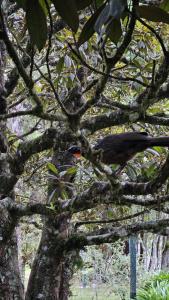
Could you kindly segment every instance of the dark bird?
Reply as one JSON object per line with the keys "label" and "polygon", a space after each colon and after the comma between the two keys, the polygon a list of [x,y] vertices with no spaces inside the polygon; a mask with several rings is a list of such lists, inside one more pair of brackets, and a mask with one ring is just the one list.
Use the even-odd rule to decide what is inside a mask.
{"label": "dark bird", "polygon": [[[116,134],[105,136],[102,140],[101,138],[93,148],[93,150],[100,150],[100,159],[103,163],[108,165],[111,164],[118,164],[123,166],[139,152],[143,151],[150,147],[157,146],[169,147],[169,137],[153,137],[149,136],[146,132],[130,132],[126,133]],[[67,150],[76,157],[79,157],[84,154],[79,146],[72,146]]]}

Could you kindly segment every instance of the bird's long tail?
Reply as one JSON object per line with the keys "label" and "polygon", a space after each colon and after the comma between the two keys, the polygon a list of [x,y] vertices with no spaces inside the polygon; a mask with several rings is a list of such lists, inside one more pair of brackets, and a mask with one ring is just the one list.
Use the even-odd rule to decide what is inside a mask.
{"label": "bird's long tail", "polygon": [[150,140],[150,146],[158,146],[169,147],[169,137],[152,137]]}

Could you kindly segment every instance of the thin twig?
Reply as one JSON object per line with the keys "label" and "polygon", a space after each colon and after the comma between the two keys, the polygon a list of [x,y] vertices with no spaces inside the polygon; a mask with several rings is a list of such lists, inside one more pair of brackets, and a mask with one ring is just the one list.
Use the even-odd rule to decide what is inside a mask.
{"label": "thin twig", "polygon": [[33,88],[34,87],[34,83],[33,81],[28,75],[20,60],[16,51],[12,43],[9,38],[5,24],[2,9],[0,9],[1,27],[1,37],[3,40],[6,46],[7,50],[9,54],[16,66],[20,75],[23,79],[25,84],[29,91],[29,92],[37,106],[36,109],[38,109],[39,112],[43,110],[43,106],[40,99],[39,98],[35,92]]}
{"label": "thin twig", "polygon": [[[99,70],[94,67],[93,67],[86,62],[76,51],[75,48],[74,50],[72,46],[69,42],[68,45],[73,53],[80,61],[82,65],[83,65],[90,70],[95,73],[101,75],[105,76],[106,74],[106,73]],[[108,74],[108,77],[116,80],[123,81],[127,81],[125,82],[131,81],[135,82],[145,87],[149,87],[149,85],[135,78],[130,77],[126,77],[124,78],[119,76],[115,76],[110,74]]]}
{"label": "thin twig", "polygon": [[51,73],[49,63],[49,56],[52,45],[52,41],[53,29],[53,22],[51,14],[49,5],[47,0],[45,0],[45,4],[47,8],[48,13],[50,22],[50,29],[49,33],[48,46],[46,55],[46,59],[48,74],[49,79],[51,80]]}
{"label": "thin twig", "polygon": [[75,228],[79,227],[83,225],[91,224],[95,224],[116,223],[126,220],[132,219],[149,212],[151,211],[149,209],[145,209],[144,211],[133,214],[120,218],[115,219],[101,220],[94,220],[84,221],[78,222],[75,224]]}

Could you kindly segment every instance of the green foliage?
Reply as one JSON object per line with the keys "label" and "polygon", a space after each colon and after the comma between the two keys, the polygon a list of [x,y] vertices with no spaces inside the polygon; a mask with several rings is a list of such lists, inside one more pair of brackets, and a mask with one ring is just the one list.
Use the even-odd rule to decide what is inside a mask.
{"label": "green foliage", "polygon": [[83,269],[77,273],[80,278],[80,281],[83,283],[85,277],[85,282],[87,286],[90,286],[93,282],[97,288],[101,285],[106,284],[107,288],[105,292],[105,297],[111,296],[110,297],[111,300],[112,294],[117,295],[118,299],[124,299],[123,296],[124,294],[127,297],[129,290],[129,257],[123,253],[124,249],[124,244],[119,242],[118,242],[113,245],[106,244],[99,247],[93,247],[87,248],[87,251],[81,253],[83,261]]}
{"label": "green foliage", "polygon": [[[92,15],[88,20],[82,30],[78,42],[79,46],[90,39],[92,35],[96,32],[100,35],[106,34],[106,38],[109,37],[112,42],[116,44],[119,40],[122,35],[121,21],[123,21],[125,16],[130,17],[127,10],[127,0],[110,0],[106,2],[102,1],[96,1],[96,7],[97,7]],[[48,14],[46,4],[44,0],[17,0],[17,3],[26,11],[26,15],[27,25],[31,39],[34,45],[36,45],[39,50],[40,51],[45,45],[47,37],[47,29],[46,14]],[[72,30],[75,34],[79,27],[79,10],[85,9],[87,7],[92,4],[92,0],[64,0],[66,1],[58,0],[52,0],[53,3],[57,12]],[[160,7],[145,5],[140,5],[137,9],[139,17],[151,21],[158,22],[169,23],[169,15],[167,12],[168,8],[168,4],[166,1]],[[49,8],[51,3],[49,2]],[[103,26],[105,28],[102,30]]]}
{"label": "green foliage", "polygon": [[[103,285],[99,285],[99,287],[95,288],[85,287],[87,288],[82,288],[76,285],[73,285],[71,291],[72,296],[68,299],[73,300],[104,300],[102,299],[111,300],[120,300],[119,297],[114,294],[111,293],[111,295],[107,295],[107,286]],[[106,294],[106,299],[105,297]]]}
{"label": "green foliage", "polygon": [[50,163],[47,164],[48,169],[54,173],[54,174],[58,174],[58,171],[54,164]]}
{"label": "green foliage", "polygon": [[152,282],[155,287],[156,287],[158,283],[165,282],[166,285],[169,286],[169,273],[161,272],[158,274],[153,276],[150,280],[151,281],[148,281],[145,285],[146,289],[147,287],[148,289]]}
{"label": "green foliage", "polygon": [[156,275],[151,278],[151,280],[146,283],[144,287],[139,289],[138,292],[137,300],[169,300],[169,274],[167,273],[161,273],[158,275]]}
{"label": "green foliage", "polygon": [[66,174],[73,174],[71,175],[76,174],[77,170],[77,168],[78,167],[74,166],[72,167],[71,167],[66,170]]}
{"label": "green foliage", "polygon": [[168,11],[169,9],[169,1],[168,0],[164,0],[160,6],[163,10]]}
{"label": "green foliage", "polygon": [[[84,78],[86,83],[80,82],[83,91],[84,103],[93,98],[95,91],[95,86],[90,90],[84,91],[93,80],[100,80],[97,70],[104,72],[105,67],[95,33],[103,30],[105,37],[105,52],[108,57],[113,57],[114,53],[118,50],[116,46],[127,31],[130,15],[126,15],[125,7],[126,1],[113,0],[113,1],[94,0],[59,1],[53,1],[56,11],[51,10],[53,22],[58,21],[58,13],[71,29],[67,26],[52,36],[52,43],[49,55],[49,64],[51,71],[51,78],[56,90],[63,101],[68,99],[72,88],[79,84],[77,74],[83,63],[71,50],[66,43],[68,41],[75,50],[96,72],[86,68]],[[168,135],[163,126],[153,126],[133,121],[124,122],[123,113],[132,111],[132,102],[144,92],[144,87],[133,80],[138,80],[150,86],[162,60],[161,49],[159,43],[150,31],[137,22],[130,45],[125,51],[123,58],[118,61],[111,74],[122,79],[132,78],[132,81],[109,80],[102,94],[109,99],[106,107],[102,98],[87,111],[81,122],[82,128],[84,121],[104,115],[111,116],[111,112],[118,113],[118,106],[126,105],[127,111],[122,109],[118,116],[119,123],[114,119],[116,126],[104,128],[104,124],[100,122],[100,129],[92,136],[86,135],[92,146],[95,140],[107,134],[125,131],[143,129],[154,135]],[[94,173],[91,164],[86,160],[80,161],[79,166],[63,168],[61,172],[49,162],[46,169],[46,163],[53,153],[44,153],[33,157],[27,164],[23,178],[24,185],[27,179],[28,189],[37,190],[39,203],[39,192],[37,182],[43,195],[49,176],[60,190],[59,197],[55,188],[48,198],[49,210],[58,213],[56,203],[57,199],[69,199],[67,187],[71,188],[75,195],[79,195],[97,179],[105,179],[104,174]],[[117,300],[129,291],[129,258],[124,255],[121,245],[116,244],[114,247],[105,245],[90,250],[82,254],[84,270],[78,271],[81,276],[85,274],[89,282],[96,278],[98,285],[106,284],[106,288],[100,299],[115,299],[114,292],[118,295]],[[153,179],[157,174],[158,167],[166,155],[166,150],[157,146],[156,149],[161,155],[153,155],[147,152],[141,153],[129,163],[120,176],[123,181],[145,182]],[[49,18],[44,0],[26,0],[16,0],[26,12],[27,25],[33,42],[40,50],[45,46],[47,37],[46,18],[49,25]],[[34,61],[43,73],[44,77],[40,76],[34,64],[32,75],[33,80],[37,80],[35,88],[43,104],[44,112],[54,115],[61,111],[50,86],[44,78],[48,77],[45,56],[45,48],[42,56],[35,51]],[[80,220],[100,220],[106,218],[117,218],[120,214],[122,218],[131,209],[120,205],[120,199],[118,207],[113,204],[103,204],[73,215]],[[141,6],[139,16],[145,18],[146,20],[168,22],[167,1],[164,1],[165,7],[161,6],[161,10],[151,7],[151,12],[148,6]],[[42,118],[36,131],[27,137],[23,137],[23,141],[34,138],[36,134],[40,134],[53,125],[59,131],[63,129],[62,124],[50,121]],[[26,90],[25,97],[24,109],[30,108],[30,98],[27,94],[27,90],[20,80],[18,85],[9,99],[14,104],[18,96]],[[162,103],[159,98],[154,107],[150,106],[145,116],[153,114],[165,113],[169,111],[169,105],[165,98]],[[155,28],[167,44],[168,29],[160,24],[155,24]],[[28,126],[23,128],[23,133],[27,133],[34,126],[32,114],[30,118],[24,115],[24,123],[27,119]],[[91,225],[83,226],[84,232],[101,228],[100,224],[95,226]],[[35,253],[36,249],[28,249],[30,241],[25,247],[25,259],[27,253]],[[72,184],[64,181],[68,178],[77,173],[76,179]],[[152,213],[143,216],[142,221],[156,218]],[[78,256],[74,263],[78,268],[82,268],[82,261]],[[16,27],[8,29],[17,33],[18,21],[16,20]],[[22,48],[26,50],[26,38],[21,43]],[[153,283],[153,289],[162,284],[159,279],[157,284]],[[44,164],[45,170],[39,172],[39,166]],[[74,47],[77,40],[80,50]],[[75,80],[69,80],[73,74]],[[165,193],[165,184],[161,192]],[[89,299],[87,292],[84,299]],[[41,203],[45,203],[44,196]],[[24,14],[21,12],[20,20]],[[72,30],[76,33],[73,37]],[[86,8],[91,5],[90,10]],[[94,1],[96,5],[92,7]],[[23,26],[25,20],[23,16]],[[75,100],[70,98],[70,102]],[[110,298],[107,293],[111,294]],[[90,129],[94,128],[94,124]],[[60,146],[58,142],[58,150]],[[128,224],[127,220],[124,224]],[[62,147],[64,142],[63,138]]]}

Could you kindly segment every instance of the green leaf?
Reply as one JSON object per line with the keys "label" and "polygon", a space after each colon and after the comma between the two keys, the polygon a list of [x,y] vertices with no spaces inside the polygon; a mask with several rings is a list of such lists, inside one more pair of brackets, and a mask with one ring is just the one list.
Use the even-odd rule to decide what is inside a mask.
{"label": "green leaf", "polygon": [[16,1],[19,6],[20,7],[24,9],[25,11],[26,9],[26,0],[16,0]]}
{"label": "green leaf", "polygon": [[76,1],[74,0],[52,0],[53,3],[56,9],[59,14],[71,29],[75,32],[78,30],[79,22],[79,20],[77,12]]}
{"label": "green leaf", "polygon": [[[48,10],[46,5],[45,0],[39,0],[39,4],[40,4],[46,16],[48,15]],[[50,1],[47,1],[50,8],[50,3],[51,5]]]}
{"label": "green leaf", "polygon": [[77,171],[77,167],[75,166],[68,168],[66,172],[68,174],[75,174]]}
{"label": "green leaf", "polygon": [[54,164],[50,163],[47,163],[47,166],[49,170],[56,174],[58,174],[58,171]]}
{"label": "green leaf", "polygon": [[114,19],[107,27],[106,31],[107,35],[113,43],[117,44],[122,34],[121,23],[119,20]]}
{"label": "green leaf", "polygon": [[94,1],[96,2],[96,7],[99,8],[104,2],[104,0],[98,0]]}
{"label": "green leaf", "polygon": [[111,0],[109,3],[109,7],[110,7],[109,11],[109,15],[116,19],[119,19],[126,8],[127,6],[127,0]]}
{"label": "green leaf", "polygon": [[114,20],[115,19],[119,20],[124,12],[127,6],[127,1],[125,0],[111,0],[105,7],[100,14],[95,24],[95,31],[99,33],[100,34],[102,26],[106,24],[109,20],[111,16]]}
{"label": "green leaf", "polygon": [[131,165],[128,165],[127,168],[127,172],[126,172],[129,178],[134,181],[135,179],[136,181],[137,176],[137,172],[135,168]]}
{"label": "green leaf", "polygon": [[169,14],[167,12],[160,8],[155,6],[142,5],[137,8],[137,11],[140,18],[142,18],[146,19],[150,21],[157,22],[161,22],[169,24]]}
{"label": "green leaf", "polygon": [[[51,202],[49,206],[47,206],[47,208],[53,211],[56,211],[55,204]],[[52,197],[53,199],[53,194]]]}
{"label": "green leaf", "polygon": [[76,6],[78,10],[81,10],[87,7],[91,4],[92,4],[93,0],[76,0],[75,3],[76,1]]}
{"label": "green leaf", "polygon": [[86,23],[83,28],[79,38],[78,43],[79,46],[83,44],[84,43],[89,40],[94,33],[95,32],[94,27],[96,21],[99,15],[104,8],[105,6],[105,4],[103,4],[90,18]]}
{"label": "green leaf", "polygon": [[61,196],[63,200],[66,200],[68,198],[68,194],[67,194],[66,190],[62,190],[61,192]]}
{"label": "green leaf", "polygon": [[31,0],[27,0],[26,5],[26,18],[28,30],[32,41],[34,45],[36,45],[39,51],[43,48],[46,42],[47,36],[47,27],[45,14],[43,10],[41,4],[40,6],[39,1]]}
{"label": "green leaf", "polygon": [[169,11],[169,1],[168,0],[164,0],[162,4],[160,5],[160,9],[161,8],[166,11]]}
{"label": "green leaf", "polygon": [[60,74],[64,66],[64,57],[61,57],[58,62],[56,66],[57,74]]}

